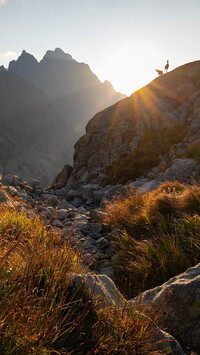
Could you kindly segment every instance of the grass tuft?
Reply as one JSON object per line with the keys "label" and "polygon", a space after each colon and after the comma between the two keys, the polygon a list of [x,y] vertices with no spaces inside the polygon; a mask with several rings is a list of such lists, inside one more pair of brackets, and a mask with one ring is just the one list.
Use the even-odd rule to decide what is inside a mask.
{"label": "grass tuft", "polygon": [[140,291],[154,287],[161,284],[170,278],[184,271],[189,267],[193,266],[200,261],[200,186],[186,186],[176,182],[174,183],[166,183],[160,186],[157,190],[141,195],[134,191],[129,191],[126,197],[119,197],[111,204],[107,205],[106,210],[108,216],[105,222],[121,229],[122,233],[115,241],[118,256],[115,261],[116,281],[121,290],[126,296],[131,297],[135,295]]}

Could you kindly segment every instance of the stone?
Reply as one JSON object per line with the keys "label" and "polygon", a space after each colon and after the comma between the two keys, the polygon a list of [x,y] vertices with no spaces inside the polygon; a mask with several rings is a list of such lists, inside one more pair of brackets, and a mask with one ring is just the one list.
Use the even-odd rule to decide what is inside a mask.
{"label": "stone", "polygon": [[[141,297],[142,303],[150,305],[160,308],[162,304],[163,312],[161,322],[170,334],[172,334],[180,343],[185,348],[189,347],[198,352],[200,348],[200,274],[200,264],[199,264],[172,278],[162,285],[150,290],[144,292]],[[137,300],[133,299],[130,304],[134,304]]]}
{"label": "stone", "polygon": [[73,282],[77,291],[81,289],[85,291],[88,298],[98,300],[97,306],[99,309],[116,305],[116,304],[121,307],[125,307],[126,301],[113,282],[110,278],[105,275],[96,275],[87,273],[89,274],[83,275],[74,275]]}
{"label": "stone", "polygon": [[96,222],[97,222],[101,221],[107,217],[107,214],[101,210],[93,209],[89,211],[91,219]]}
{"label": "stone", "polygon": [[66,195],[67,199],[72,200],[77,197],[80,197],[79,189],[78,191],[76,190],[69,190]]}
{"label": "stone", "polygon": [[56,196],[52,196],[50,199],[50,202],[54,205],[58,205],[59,201],[57,197]]}
{"label": "stone", "polygon": [[53,224],[55,227],[63,227],[63,223],[58,219],[54,219]]}
{"label": "stone", "polygon": [[9,198],[6,192],[2,190],[0,190],[0,203],[4,203],[10,200],[9,199]]}
{"label": "stone", "polygon": [[102,224],[100,223],[89,223],[88,226],[89,232],[101,233],[103,229],[102,226]]}
{"label": "stone", "polygon": [[54,179],[52,185],[53,185],[60,182],[64,183],[64,185],[66,185],[72,173],[73,169],[73,167],[68,164],[66,164],[61,171]]}
{"label": "stone", "polygon": [[86,214],[86,211],[84,207],[82,206],[76,209],[78,210],[76,212],[79,214]]}
{"label": "stone", "polygon": [[[78,292],[83,292],[86,298],[93,301],[97,310],[113,307],[113,308],[117,307],[118,312],[125,316],[127,312],[130,313],[129,308],[130,306],[122,295],[116,287],[114,283],[108,276],[104,275],[96,275],[90,273],[83,275],[77,275],[73,274],[69,275],[72,281],[75,288]],[[163,331],[149,318],[145,315],[139,312],[135,311],[136,317],[140,317],[145,320],[148,320],[149,324],[150,330],[154,336],[157,350],[165,351],[165,353],[177,355],[185,355],[179,344],[171,335]]]}
{"label": "stone", "polygon": [[101,267],[99,271],[99,273],[107,276],[111,278],[112,280],[114,277],[114,268],[111,266],[107,266],[105,267]]}
{"label": "stone", "polygon": [[63,220],[67,217],[68,213],[68,210],[66,209],[60,209],[58,210],[57,211],[57,217],[59,220]]}
{"label": "stone", "polygon": [[102,249],[104,249],[109,246],[109,242],[108,241],[105,237],[103,237],[99,238],[96,242],[96,244],[97,248],[101,250]]}
{"label": "stone", "polygon": [[30,179],[29,181],[29,185],[33,188],[35,189],[39,187],[41,187],[41,184],[40,180],[34,179]]}
{"label": "stone", "polygon": [[193,159],[175,159],[172,164],[170,168],[168,168],[164,175],[164,179],[167,181],[179,181],[179,182],[183,183],[187,182],[187,180],[192,174],[197,165],[197,162]]}
{"label": "stone", "polygon": [[15,179],[15,175],[8,174],[3,177],[3,181],[6,181],[4,182],[10,185],[13,185],[14,179]]}
{"label": "stone", "polygon": [[82,200],[80,198],[76,197],[71,201],[71,202],[73,206],[77,208],[81,207],[82,203]]}
{"label": "stone", "polygon": [[148,182],[147,182],[140,187],[138,188],[138,192],[142,194],[155,190],[156,190],[161,183],[162,182],[160,182],[156,180],[152,180]]}
{"label": "stone", "polygon": [[91,238],[95,240],[99,239],[101,237],[101,233],[91,232],[85,236],[88,238]]}
{"label": "stone", "polygon": [[80,193],[82,198],[86,200],[90,197],[92,197],[92,191],[98,189],[99,187],[99,185],[97,184],[86,184],[88,185],[83,185],[80,189]]}

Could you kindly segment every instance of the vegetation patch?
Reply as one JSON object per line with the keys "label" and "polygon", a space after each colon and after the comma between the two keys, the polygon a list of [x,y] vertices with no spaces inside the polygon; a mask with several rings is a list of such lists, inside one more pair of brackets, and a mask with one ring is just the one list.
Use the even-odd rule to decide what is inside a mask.
{"label": "vegetation patch", "polygon": [[169,149],[176,143],[181,142],[185,136],[187,132],[187,128],[185,124],[174,127],[167,128],[156,128],[146,127],[143,131],[136,148],[133,152],[122,153],[115,161],[110,164],[106,166],[105,171],[107,178],[106,184],[114,184],[119,182],[121,183],[125,183],[129,180],[134,180],[138,177],[142,176],[145,172],[152,168],[156,166],[160,163],[160,155],[167,154]]}
{"label": "vegetation patch", "polygon": [[115,241],[118,255],[114,264],[116,272],[116,283],[121,290],[127,297],[132,297],[141,291],[154,287],[163,283],[172,277],[184,271],[189,267],[193,266],[200,261],[200,186],[186,186],[175,182],[162,184],[157,190],[141,195],[134,190],[128,191],[126,197],[119,197],[111,204],[107,205],[106,210],[108,215],[106,222],[121,229],[122,233]]}
{"label": "vegetation patch", "polygon": [[5,208],[0,211],[0,332],[0,354],[12,355],[30,354],[35,355],[66,354],[79,355],[92,354],[122,354],[146,355],[154,353],[155,343],[152,338],[152,334],[148,320],[144,320],[140,313],[131,310],[125,313],[118,309],[109,309],[97,310],[95,301],[86,299],[83,292],[74,291],[71,274],[82,274],[87,271],[82,267],[80,256],[74,252],[69,245],[63,242],[59,233],[54,230],[47,230],[39,218],[35,215],[28,219],[25,213],[19,213],[13,209]]}

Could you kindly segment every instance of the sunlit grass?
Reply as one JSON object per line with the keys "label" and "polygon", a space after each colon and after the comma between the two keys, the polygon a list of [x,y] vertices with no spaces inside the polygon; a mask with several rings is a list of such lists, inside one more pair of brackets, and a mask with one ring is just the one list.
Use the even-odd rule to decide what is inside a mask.
{"label": "sunlit grass", "polygon": [[151,322],[143,318],[138,310],[132,309],[125,312],[117,306],[113,308],[105,308],[101,310],[96,305],[97,301],[88,299],[83,291],[75,291],[72,281],[72,274],[82,274],[86,272],[81,263],[81,257],[70,246],[67,242],[63,242],[59,233],[53,229],[47,230],[38,216],[27,217],[25,213],[19,213],[13,209],[5,208],[0,211],[0,258],[1,262],[0,271],[0,354],[13,355],[30,354],[34,355],[67,354],[94,354],[139,355],[154,354],[155,344],[151,330]]}
{"label": "sunlit grass", "polygon": [[184,271],[189,267],[194,265],[200,261],[200,186],[185,186],[178,183],[165,183],[159,187],[159,189],[143,195],[138,194],[137,191],[129,191],[126,197],[119,198],[111,204],[107,205],[106,211],[108,215],[106,222],[119,228],[122,230],[121,236],[117,237],[115,242],[118,256],[115,262],[115,269],[117,273],[116,281],[124,293],[130,297],[145,289],[151,288],[161,284],[170,278]]}

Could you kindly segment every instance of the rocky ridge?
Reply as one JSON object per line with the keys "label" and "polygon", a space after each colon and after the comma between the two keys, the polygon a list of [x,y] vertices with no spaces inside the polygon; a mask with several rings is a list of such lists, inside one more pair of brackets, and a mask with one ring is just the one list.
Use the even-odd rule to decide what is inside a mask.
{"label": "rocky ridge", "polygon": [[[73,179],[86,183],[115,184],[143,178],[153,180],[162,181],[169,178],[163,173],[174,164],[175,159],[184,159],[194,159],[198,166],[200,137],[200,60],[182,66],[156,79],[146,86],[133,94],[94,116],[88,123],[86,127],[86,134],[79,139],[75,146]],[[187,164],[193,164],[189,160]]]}

